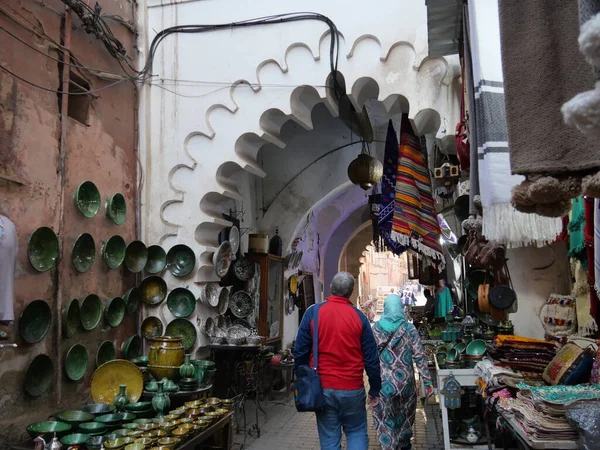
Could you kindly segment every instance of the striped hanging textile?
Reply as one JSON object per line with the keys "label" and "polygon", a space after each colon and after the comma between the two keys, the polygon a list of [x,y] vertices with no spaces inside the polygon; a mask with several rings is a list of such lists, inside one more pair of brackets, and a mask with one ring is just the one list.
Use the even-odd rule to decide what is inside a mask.
{"label": "striped hanging textile", "polygon": [[418,138],[415,134],[407,115],[403,115],[401,127],[401,136],[396,179],[394,209],[391,238],[401,245],[414,248],[418,252],[435,260],[439,265],[440,270],[446,265],[440,242],[441,233],[434,208],[430,175],[419,142]]}
{"label": "striped hanging textile", "polygon": [[407,248],[391,238],[394,209],[397,170],[399,151],[399,146],[397,137],[391,119],[388,125],[383,166],[384,164],[384,170],[381,182],[381,193],[379,219],[379,234],[384,243],[385,247],[393,253],[399,255],[405,251]]}

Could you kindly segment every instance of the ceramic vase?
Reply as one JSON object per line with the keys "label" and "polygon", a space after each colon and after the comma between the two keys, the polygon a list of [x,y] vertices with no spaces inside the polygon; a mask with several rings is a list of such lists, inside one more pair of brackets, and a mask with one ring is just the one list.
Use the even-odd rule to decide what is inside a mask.
{"label": "ceramic vase", "polygon": [[113,401],[114,406],[116,407],[117,411],[122,411],[125,406],[129,403],[129,399],[126,393],[126,385],[119,385],[119,392],[115,397]]}
{"label": "ceramic vase", "polygon": [[152,406],[154,410],[157,413],[156,418],[163,418],[165,414],[163,412],[167,411],[170,405],[170,399],[168,394],[164,392],[164,382],[160,381],[161,382],[157,382],[157,393],[153,396],[152,401]]}
{"label": "ceramic vase", "polygon": [[163,336],[151,339],[148,368],[151,374],[157,379],[167,378],[174,379],[178,376],[179,367],[184,363],[184,349],[182,337],[175,337]]}
{"label": "ceramic vase", "polygon": [[195,369],[193,365],[190,361],[190,354],[185,354],[184,359],[184,364],[181,365],[179,369],[179,373],[182,379],[183,378],[193,378],[195,374]]}

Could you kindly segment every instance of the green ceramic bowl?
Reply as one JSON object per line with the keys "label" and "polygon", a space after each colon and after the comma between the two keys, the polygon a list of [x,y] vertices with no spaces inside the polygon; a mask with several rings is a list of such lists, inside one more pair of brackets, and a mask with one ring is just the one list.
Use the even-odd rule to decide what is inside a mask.
{"label": "green ceramic bowl", "polygon": [[144,243],[140,241],[136,240],[128,244],[126,249],[124,262],[126,267],[130,272],[134,273],[138,273],[142,271],[145,267],[148,259],[148,251]]}
{"label": "green ceramic bowl", "polygon": [[85,330],[90,331],[94,329],[100,322],[102,318],[103,310],[102,302],[98,296],[94,294],[90,294],[85,297],[80,306],[80,316],[82,325]]}
{"label": "green ceramic bowl", "polygon": [[115,235],[110,238],[103,244],[102,253],[103,258],[105,262],[111,269],[115,269],[121,266],[125,258],[126,244],[123,238],[119,235]]}
{"label": "green ceramic bowl", "polygon": [[95,417],[95,421],[106,425],[110,427],[111,426],[117,425],[122,423],[123,421],[123,414],[121,413],[115,413],[111,414],[107,414]]}
{"label": "green ceramic bowl", "polygon": [[45,227],[41,227],[34,231],[29,240],[27,249],[28,253],[28,258],[31,264],[37,271],[44,272],[50,270],[57,260],[59,251],[59,243],[58,238],[52,229]]}
{"label": "green ceramic bowl", "polygon": [[157,337],[162,336],[164,329],[162,322],[158,317],[153,316],[149,316],[141,323],[141,329],[143,337],[147,339],[151,339]]}
{"label": "green ceramic bowl", "polygon": [[197,332],[195,326],[191,322],[186,319],[175,319],[167,325],[165,332],[166,336],[179,336],[183,337],[184,350],[188,351],[192,349],[196,341],[197,337]]}
{"label": "green ceramic bowl", "polygon": [[106,214],[108,218],[118,225],[122,225],[126,218],[126,204],[124,196],[120,193],[116,193],[111,197],[107,199],[106,204]]}
{"label": "green ceramic bowl", "polygon": [[90,437],[90,435],[89,434],[77,433],[73,433],[75,434],[71,434],[67,435],[60,439],[60,443],[67,446],[77,445],[81,445],[85,443]]}
{"label": "green ceramic bowl", "polygon": [[51,358],[45,354],[39,354],[33,359],[28,368],[24,380],[24,390],[30,395],[34,397],[40,396],[48,390],[53,383],[54,375],[54,367]]}
{"label": "green ceramic bowl", "polygon": [[105,424],[97,422],[86,422],[88,423],[83,423],[78,426],[79,431],[92,436],[102,435],[106,432],[107,428]]}
{"label": "green ceramic bowl", "polygon": [[78,381],[82,379],[87,372],[88,360],[88,353],[86,348],[80,344],[74,344],[67,352],[64,363],[65,372],[68,378],[73,381]]}
{"label": "green ceramic bowl", "polygon": [[142,281],[140,285],[141,294],[141,298],[143,302],[149,305],[157,305],[161,303],[166,297],[167,293],[167,284],[161,277],[157,276],[149,276]]}
{"label": "green ceramic bowl", "polygon": [[145,367],[148,365],[149,357],[147,356],[141,356],[131,360],[132,363],[139,367]]}
{"label": "green ceramic bowl", "polygon": [[135,430],[138,428],[138,424],[136,423],[126,423],[122,425],[123,428],[129,430]]}
{"label": "green ceramic bowl", "polygon": [[89,404],[82,407],[81,410],[85,412],[89,412],[95,416],[97,416],[114,413],[116,409],[115,405],[105,404]]}
{"label": "green ceramic bowl", "polygon": [[142,343],[140,335],[134,335],[124,341],[121,347],[122,356],[126,359],[131,360],[140,356]]}
{"label": "green ceramic bowl", "polygon": [[71,337],[76,333],[81,322],[80,311],[80,307],[79,303],[77,299],[73,299],[64,307],[63,312],[63,333],[67,338]]}
{"label": "green ceramic bowl", "polygon": [[460,358],[459,359],[459,355],[458,351],[454,348],[453,348],[449,350],[446,357],[446,362],[458,362]]}
{"label": "green ceramic bowl", "polygon": [[108,300],[105,305],[104,313],[106,321],[111,327],[118,327],[124,319],[126,312],[126,305],[124,301],[121,297],[116,297],[111,300]]}
{"label": "green ceramic bowl", "polygon": [[125,413],[121,413],[122,417],[122,420],[125,424],[127,422],[131,422],[136,419],[136,414],[131,412],[123,412]]}
{"label": "green ceramic bowl", "polygon": [[76,207],[85,217],[90,218],[96,216],[100,209],[101,201],[101,196],[99,190],[93,182],[89,181],[86,181],[79,185],[74,194],[74,202]]}
{"label": "green ceramic bowl", "polygon": [[134,443],[125,446],[125,450],[143,450],[147,447],[142,443]]}
{"label": "green ceramic bowl", "polygon": [[101,450],[103,442],[104,442],[105,438],[102,436],[95,436],[91,435],[91,436],[85,443],[85,447],[89,450]]}
{"label": "green ceramic bowl", "polygon": [[127,313],[131,315],[136,313],[138,309],[139,303],[141,299],[141,291],[138,287],[134,287],[125,294],[123,298],[125,302],[127,310]]}
{"label": "green ceramic bowl", "polygon": [[[151,408],[152,408],[152,403],[149,401],[139,401],[141,402],[131,403],[129,404],[124,407],[127,412],[131,412],[133,413],[140,412],[138,411],[144,412]],[[133,422],[137,425],[139,422],[138,423],[137,420]]]}
{"label": "green ceramic bowl", "polygon": [[148,252],[146,265],[145,267],[145,271],[150,274],[156,274],[161,272],[166,267],[167,261],[167,255],[163,248],[157,245],[153,245],[146,248]]}
{"label": "green ceramic bowl", "polygon": [[192,292],[184,288],[176,288],[170,292],[167,298],[167,306],[170,312],[177,318],[185,318],[190,316],[194,312],[196,304],[196,300]]}
{"label": "green ceramic bowl", "polygon": [[69,424],[75,429],[82,423],[94,420],[94,415],[90,413],[81,411],[62,411],[54,414],[54,418],[59,421],[64,422]]}
{"label": "green ceramic bowl", "polygon": [[126,441],[122,438],[116,438],[118,439],[114,439],[106,440],[103,445],[105,449],[110,450],[117,450],[122,449],[126,445]]}
{"label": "green ceramic bowl", "polygon": [[95,260],[96,252],[94,239],[88,232],[80,235],[73,246],[71,258],[73,265],[78,272],[83,273],[88,272],[91,268]]}
{"label": "green ceramic bowl", "polygon": [[117,353],[116,348],[114,342],[110,341],[104,341],[99,345],[96,355],[96,366],[99,367],[103,364],[110,361],[116,359]]}
{"label": "green ceramic bowl", "polygon": [[472,356],[479,356],[484,354],[487,350],[486,342],[485,341],[480,339],[476,339],[468,344],[466,348],[466,354]]}
{"label": "green ceramic bowl", "polygon": [[195,265],[195,254],[191,248],[182,244],[178,244],[170,249],[167,254],[167,268],[174,276],[183,277],[191,273]]}
{"label": "green ceramic bowl", "polygon": [[460,354],[464,353],[466,349],[466,344],[463,342],[458,342],[454,348],[458,351],[459,355]]}
{"label": "green ceramic bowl", "polygon": [[19,327],[21,336],[24,341],[28,343],[36,343],[42,340],[46,335],[50,329],[52,316],[50,307],[44,300],[34,300],[25,307],[19,320]]}
{"label": "green ceramic bowl", "polygon": [[48,442],[51,441],[56,432],[56,436],[60,438],[66,435],[71,431],[72,427],[68,424],[63,422],[55,421],[45,421],[41,422],[32,423],[25,428],[32,439],[38,436],[43,435],[44,440]]}

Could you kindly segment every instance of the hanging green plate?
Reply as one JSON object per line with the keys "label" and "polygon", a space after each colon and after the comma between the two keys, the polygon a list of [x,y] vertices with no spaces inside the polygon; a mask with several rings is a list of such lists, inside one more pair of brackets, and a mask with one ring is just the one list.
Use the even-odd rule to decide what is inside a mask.
{"label": "hanging green plate", "polygon": [[117,353],[116,348],[114,342],[110,341],[104,341],[99,345],[96,355],[96,366],[98,367],[105,363],[116,359]]}
{"label": "hanging green plate", "polygon": [[24,390],[30,395],[34,397],[40,396],[48,390],[53,383],[54,375],[54,367],[51,358],[45,354],[39,354],[33,359],[28,368],[24,380]]}
{"label": "hanging green plate", "polygon": [[46,335],[50,329],[52,316],[50,307],[44,300],[34,300],[25,307],[19,320],[19,327],[21,336],[26,343],[36,343],[42,340]]}
{"label": "hanging green plate", "polygon": [[141,300],[145,303],[149,305],[157,305],[161,303],[166,297],[167,293],[167,284],[161,277],[157,276],[149,276],[142,281],[140,285],[141,296]]}
{"label": "hanging green plate", "polygon": [[166,267],[167,261],[167,257],[166,253],[163,248],[157,245],[152,245],[147,248],[148,252],[148,258],[146,264],[145,269],[149,274],[153,274],[160,273]]}
{"label": "hanging green plate", "polygon": [[89,181],[86,181],[79,185],[74,194],[74,203],[77,208],[85,217],[90,218],[96,216],[100,209],[101,201],[101,196],[99,190],[93,182]]}
{"label": "hanging green plate", "polygon": [[138,273],[142,271],[145,267],[148,259],[148,251],[144,243],[136,240],[127,245],[125,253],[125,261],[124,259],[125,266],[130,272],[134,273]]}
{"label": "hanging green plate", "polygon": [[100,322],[102,318],[103,310],[102,302],[98,296],[94,294],[90,294],[85,297],[81,304],[80,309],[81,324],[85,330],[90,331],[94,329]]}
{"label": "hanging green plate", "polygon": [[177,318],[185,318],[190,316],[195,311],[196,300],[192,292],[184,288],[177,288],[170,292],[167,298],[167,306],[170,312]]}
{"label": "hanging green plate", "polygon": [[141,291],[138,287],[134,287],[127,292],[123,298],[125,302],[127,310],[127,313],[131,315],[137,313],[139,303],[141,299]]}
{"label": "hanging green plate", "polygon": [[188,351],[192,349],[196,341],[197,337],[197,332],[195,326],[191,322],[186,319],[175,319],[167,325],[165,332],[165,336],[176,336],[183,337],[183,342],[185,351]]}
{"label": "hanging green plate", "polygon": [[111,197],[107,199],[106,204],[106,215],[117,225],[122,225],[126,218],[126,204],[124,196],[120,193],[116,193]]}
{"label": "hanging green plate", "polygon": [[29,240],[27,249],[28,253],[28,258],[31,264],[37,271],[42,272],[50,270],[57,260],[59,251],[59,242],[57,237],[53,230],[47,227],[41,227],[34,231]]}
{"label": "hanging green plate", "polygon": [[82,379],[87,371],[88,361],[88,353],[86,348],[80,344],[74,344],[68,351],[65,358],[64,366],[65,372],[68,378],[73,381],[78,381]]}
{"label": "hanging green plate", "polygon": [[84,233],[79,236],[73,247],[71,258],[73,264],[76,270],[81,273],[84,273],[90,270],[95,260],[96,253],[95,246],[95,242],[92,236],[88,233]]}
{"label": "hanging green plate", "polygon": [[179,244],[170,249],[167,254],[167,267],[172,274],[177,277],[184,277],[191,273],[195,265],[195,254],[191,248],[183,244]]}
{"label": "hanging green plate", "polygon": [[157,337],[162,336],[164,328],[161,320],[157,317],[153,316],[149,316],[142,322],[141,329],[143,337],[147,339],[151,339]]}
{"label": "hanging green plate", "polygon": [[126,248],[126,244],[123,238],[119,235],[115,235],[110,238],[103,244],[102,253],[103,258],[107,265],[112,269],[118,268],[124,262]]}
{"label": "hanging green plate", "polygon": [[81,321],[80,312],[80,307],[79,303],[77,299],[73,299],[72,301],[67,304],[64,308],[63,315],[63,332],[67,338],[72,337],[76,333],[78,328]]}
{"label": "hanging green plate", "polygon": [[134,335],[124,341],[121,347],[122,357],[129,360],[139,357],[141,353],[141,349],[142,343],[140,335]]}
{"label": "hanging green plate", "polygon": [[124,300],[120,297],[116,297],[111,300],[108,300],[105,305],[104,313],[107,323],[112,327],[118,327],[124,319],[126,311],[126,306]]}

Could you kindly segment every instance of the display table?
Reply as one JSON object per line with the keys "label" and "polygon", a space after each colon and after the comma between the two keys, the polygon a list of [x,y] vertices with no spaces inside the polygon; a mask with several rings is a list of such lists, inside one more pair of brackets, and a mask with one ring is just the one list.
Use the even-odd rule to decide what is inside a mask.
{"label": "display table", "polygon": [[[171,402],[170,405],[171,409],[175,409],[179,406],[181,406],[186,402],[199,399],[203,397],[208,397],[212,389],[213,385],[212,384],[204,386],[192,391],[187,391],[165,392],[168,395]],[[144,390],[142,394],[142,398],[146,400],[151,400],[156,393],[157,392],[148,391]]]}
{"label": "display table", "polygon": [[[521,444],[526,449],[550,449],[554,450],[573,449],[578,449],[579,447],[578,443],[574,441],[555,440],[551,441],[543,441],[535,440],[528,436],[519,423],[513,416],[500,412],[501,419],[504,425],[513,431],[513,435]],[[506,450],[507,450],[507,446],[503,445]],[[504,442],[504,435],[503,437],[503,444]]]}

